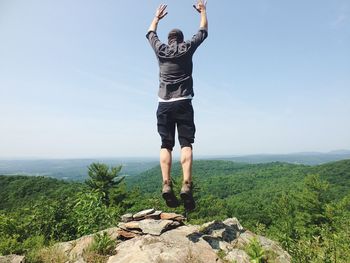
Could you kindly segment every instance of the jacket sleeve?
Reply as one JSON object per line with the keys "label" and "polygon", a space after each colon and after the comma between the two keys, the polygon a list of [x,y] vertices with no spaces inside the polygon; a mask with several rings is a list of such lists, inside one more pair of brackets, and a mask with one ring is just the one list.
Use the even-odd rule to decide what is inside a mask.
{"label": "jacket sleeve", "polygon": [[159,39],[156,32],[154,31],[149,31],[146,35],[146,37],[148,40],[151,46],[155,52],[157,55],[160,48],[163,44]]}
{"label": "jacket sleeve", "polygon": [[207,37],[208,35],[208,31],[204,28],[200,28],[198,32],[192,37],[191,42],[190,40],[192,52],[194,52],[201,44]]}

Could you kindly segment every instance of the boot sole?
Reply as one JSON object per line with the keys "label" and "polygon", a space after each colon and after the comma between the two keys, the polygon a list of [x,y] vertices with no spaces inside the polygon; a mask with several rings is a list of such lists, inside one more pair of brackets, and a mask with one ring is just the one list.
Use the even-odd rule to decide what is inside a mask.
{"label": "boot sole", "polygon": [[175,195],[172,193],[165,192],[161,194],[163,195],[162,196],[166,203],[168,207],[173,208],[175,208],[179,206],[179,202]]}
{"label": "boot sole", "polygon": [[195,201],[192,195],[192,194],[184,192],[180,193],[180,196],[184,204],[184,206],[187,211],[191,211],[195,209]]}

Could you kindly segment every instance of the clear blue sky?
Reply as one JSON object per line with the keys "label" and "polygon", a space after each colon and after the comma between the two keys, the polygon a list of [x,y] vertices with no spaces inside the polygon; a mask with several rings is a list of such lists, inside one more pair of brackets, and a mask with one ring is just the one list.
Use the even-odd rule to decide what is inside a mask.
{"label": "clear blue sky", "polygon": [[[47,1],[35,0],[0,0],[0,158],[21,157],[92,157],[157,156],[160,142],[157,132],[155,112],[157,105],[158,73],[157,61],[145,37],[146,32],[160,1],[74,0]],[[350,2],[346,0],[303,0],[283,1],[273,0],[223,1],[208,0],[209,36],[194,56],[194,81],[195,97],[193,101],[197,131],[194,149],[196,155],[222,155],[262,153],[284,153],[304,151],[325,151],[350,148]],[[160,38],[165,40],[168,31],[175,27],[182,29],[188,39],[198,30],[199,16],[192,7],[193,1],[167,0],[169,14],[159,24],[158,31]]]}

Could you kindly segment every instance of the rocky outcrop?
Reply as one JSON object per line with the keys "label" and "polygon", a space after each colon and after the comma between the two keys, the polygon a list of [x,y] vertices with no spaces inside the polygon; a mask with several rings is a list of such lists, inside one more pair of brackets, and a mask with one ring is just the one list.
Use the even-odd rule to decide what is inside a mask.
{"label": "rocky outcrop", "polygon": [[[154,263],[158,262],[171,263],[215,263],[224,263],[228,262],[249,263],[251,259],[246,251],[247,246],[254,240],[259,243],[261,248],[265,251],[267,262],[286,263],[292,262],[289,254],[282,249],[277,243],[262,236],[257,235],[243,228],[236,218],[230,218],[224,221],[214,221],[201,225],[185,225],[185,218],[181,215],[148,209],[135,214],[128,214],[121,217],[122,222],[117,227],[108,229],[100,232],[107,232],[112,239],[116,240],[116,246],[114,251],[114,255],[108,256],[107,263]],[[71,262],[86,262],[84,259],[84,253],[93,241],[93,235],[89,235],[73,241],[57,244],[57,248],[65,252]]]}

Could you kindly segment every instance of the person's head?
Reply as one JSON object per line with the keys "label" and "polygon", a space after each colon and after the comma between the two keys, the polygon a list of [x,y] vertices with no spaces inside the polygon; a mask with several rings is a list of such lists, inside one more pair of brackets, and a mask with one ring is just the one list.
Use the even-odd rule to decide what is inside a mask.
{"label": "person's head", "polygon": [[181,30],[177,29],[173,29],[169,32],[168,37],[168,43],[169,45],[174,42],[180,43],[184,41],[184,36]]}

